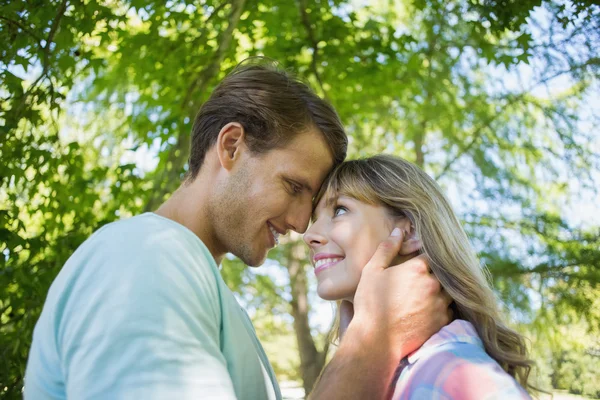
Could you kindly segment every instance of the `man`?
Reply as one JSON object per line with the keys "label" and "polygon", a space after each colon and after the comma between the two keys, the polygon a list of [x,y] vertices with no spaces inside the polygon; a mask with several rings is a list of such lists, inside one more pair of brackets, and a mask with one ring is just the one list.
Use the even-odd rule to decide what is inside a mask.
{"label": "man", "polygon": [[[35,331],[25,379],[25,397],[32,399],[61,398],[82,399],[193,399],[269,399],[282,398],[275,377],[250,321],[220,277],[218,263],[230,251],[251,267],[262,264],[269,249],[277,244],[279,236],[291,230],[302,233],[307,229],[314,195],[331,168],[345,158],[347,141],[343,128],[333,108],[310,91],[308,87],[281,72],[265,66],[253,65],[239,68],[224,79],[202,107],[194,123],[188,175],[179,189],[156,211],[105,226],[89,238],[70,258],[52,285]],[[377,398],[385,395],[398,362],[447,322],[447,299],[421,259],[386,269],[399,250],[401,237],[396,234],[383,244],[366,267],[355,300],[354,318],[347,329],[342,343],[314,391],[313,398]],[[405,281],[417,282],[408,288]],[[403,293],[402,300],[392,294]]]}

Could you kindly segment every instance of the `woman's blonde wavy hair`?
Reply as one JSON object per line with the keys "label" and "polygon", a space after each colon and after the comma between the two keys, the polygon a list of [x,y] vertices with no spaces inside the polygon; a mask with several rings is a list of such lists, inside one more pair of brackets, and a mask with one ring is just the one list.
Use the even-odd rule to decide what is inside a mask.
{"label": "woman's blonde wavy hair", "polygon": [[[385,206],[392,217],[407,217],[412,223],[416,233],[422,242],[421,253],[426,254],[430,261],[430,268],[454,302],[454,317],[468,321],[475,327],[484,345],[486,352],[493,358],[528,391],[537,390],[527,382],[534,361],[529,359],[524,337],[503,323],[496,297],[490,286],[488,271],[481,264],[449,202],[436,182],[417,166],[405,160],[390,155],[378,155],[364,159],[346,161],[333,170],[324,183],[314,200],[315,206],[324,196],[328,202],[340,195],[345,195],[367,204]],[[339,332],[334,333],[338,339]]]}

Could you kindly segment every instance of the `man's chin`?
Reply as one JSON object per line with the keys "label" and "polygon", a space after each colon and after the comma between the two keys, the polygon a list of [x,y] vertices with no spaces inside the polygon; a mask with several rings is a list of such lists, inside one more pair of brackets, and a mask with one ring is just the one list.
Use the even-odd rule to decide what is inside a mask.
{"label": "man's chin", "polygon": [[246,265],[250,267],[258,267],[264,264],[267,254],[268,249],[262,248],[253,248],[247,245],[245,246],[240,246],[235,247],[231,246],[229,251],[238,258]]}
{"label": "man's chin", "polygon": [[267,257],[266,258],[266,254],[262,254],[262,257],[256,257],[252,256],[248,257],[240,257],[240,258],[247,266],[255,268],[262,266],[265,262]]}

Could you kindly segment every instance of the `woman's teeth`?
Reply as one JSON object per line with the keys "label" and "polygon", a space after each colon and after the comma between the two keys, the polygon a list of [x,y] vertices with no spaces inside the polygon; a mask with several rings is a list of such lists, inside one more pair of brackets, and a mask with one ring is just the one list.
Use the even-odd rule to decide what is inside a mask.
{"label": "woman's teeth", "polygon": [[279,244],[279,240],[278,240],[280,235],[269,223],[269,228],[274,237],[275,245],[277,245]]}
{"label": "woman's teeth", "polygon": [[315,268],[319,268],[319,267],[324,265],[330,263],[336,262],[341,260],[343,258],[338,257],[336,258],[331,258],[321,259],[315,262]]}

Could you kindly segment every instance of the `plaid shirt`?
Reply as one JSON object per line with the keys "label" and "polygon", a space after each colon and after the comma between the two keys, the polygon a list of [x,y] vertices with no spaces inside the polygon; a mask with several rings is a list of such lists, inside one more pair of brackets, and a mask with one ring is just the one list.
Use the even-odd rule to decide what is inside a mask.
{"label": "plaid shirt", "polygon": [[395,386],[393,400],[421,399],[425,400],[493,400],[531,399],[524,389],[509,375],[502,369],[498,363],[485,352],[482,342],[472,324],[463,320],[456,320],[435,334],[417,350],[404,359],[398,367],[402,370]]}

